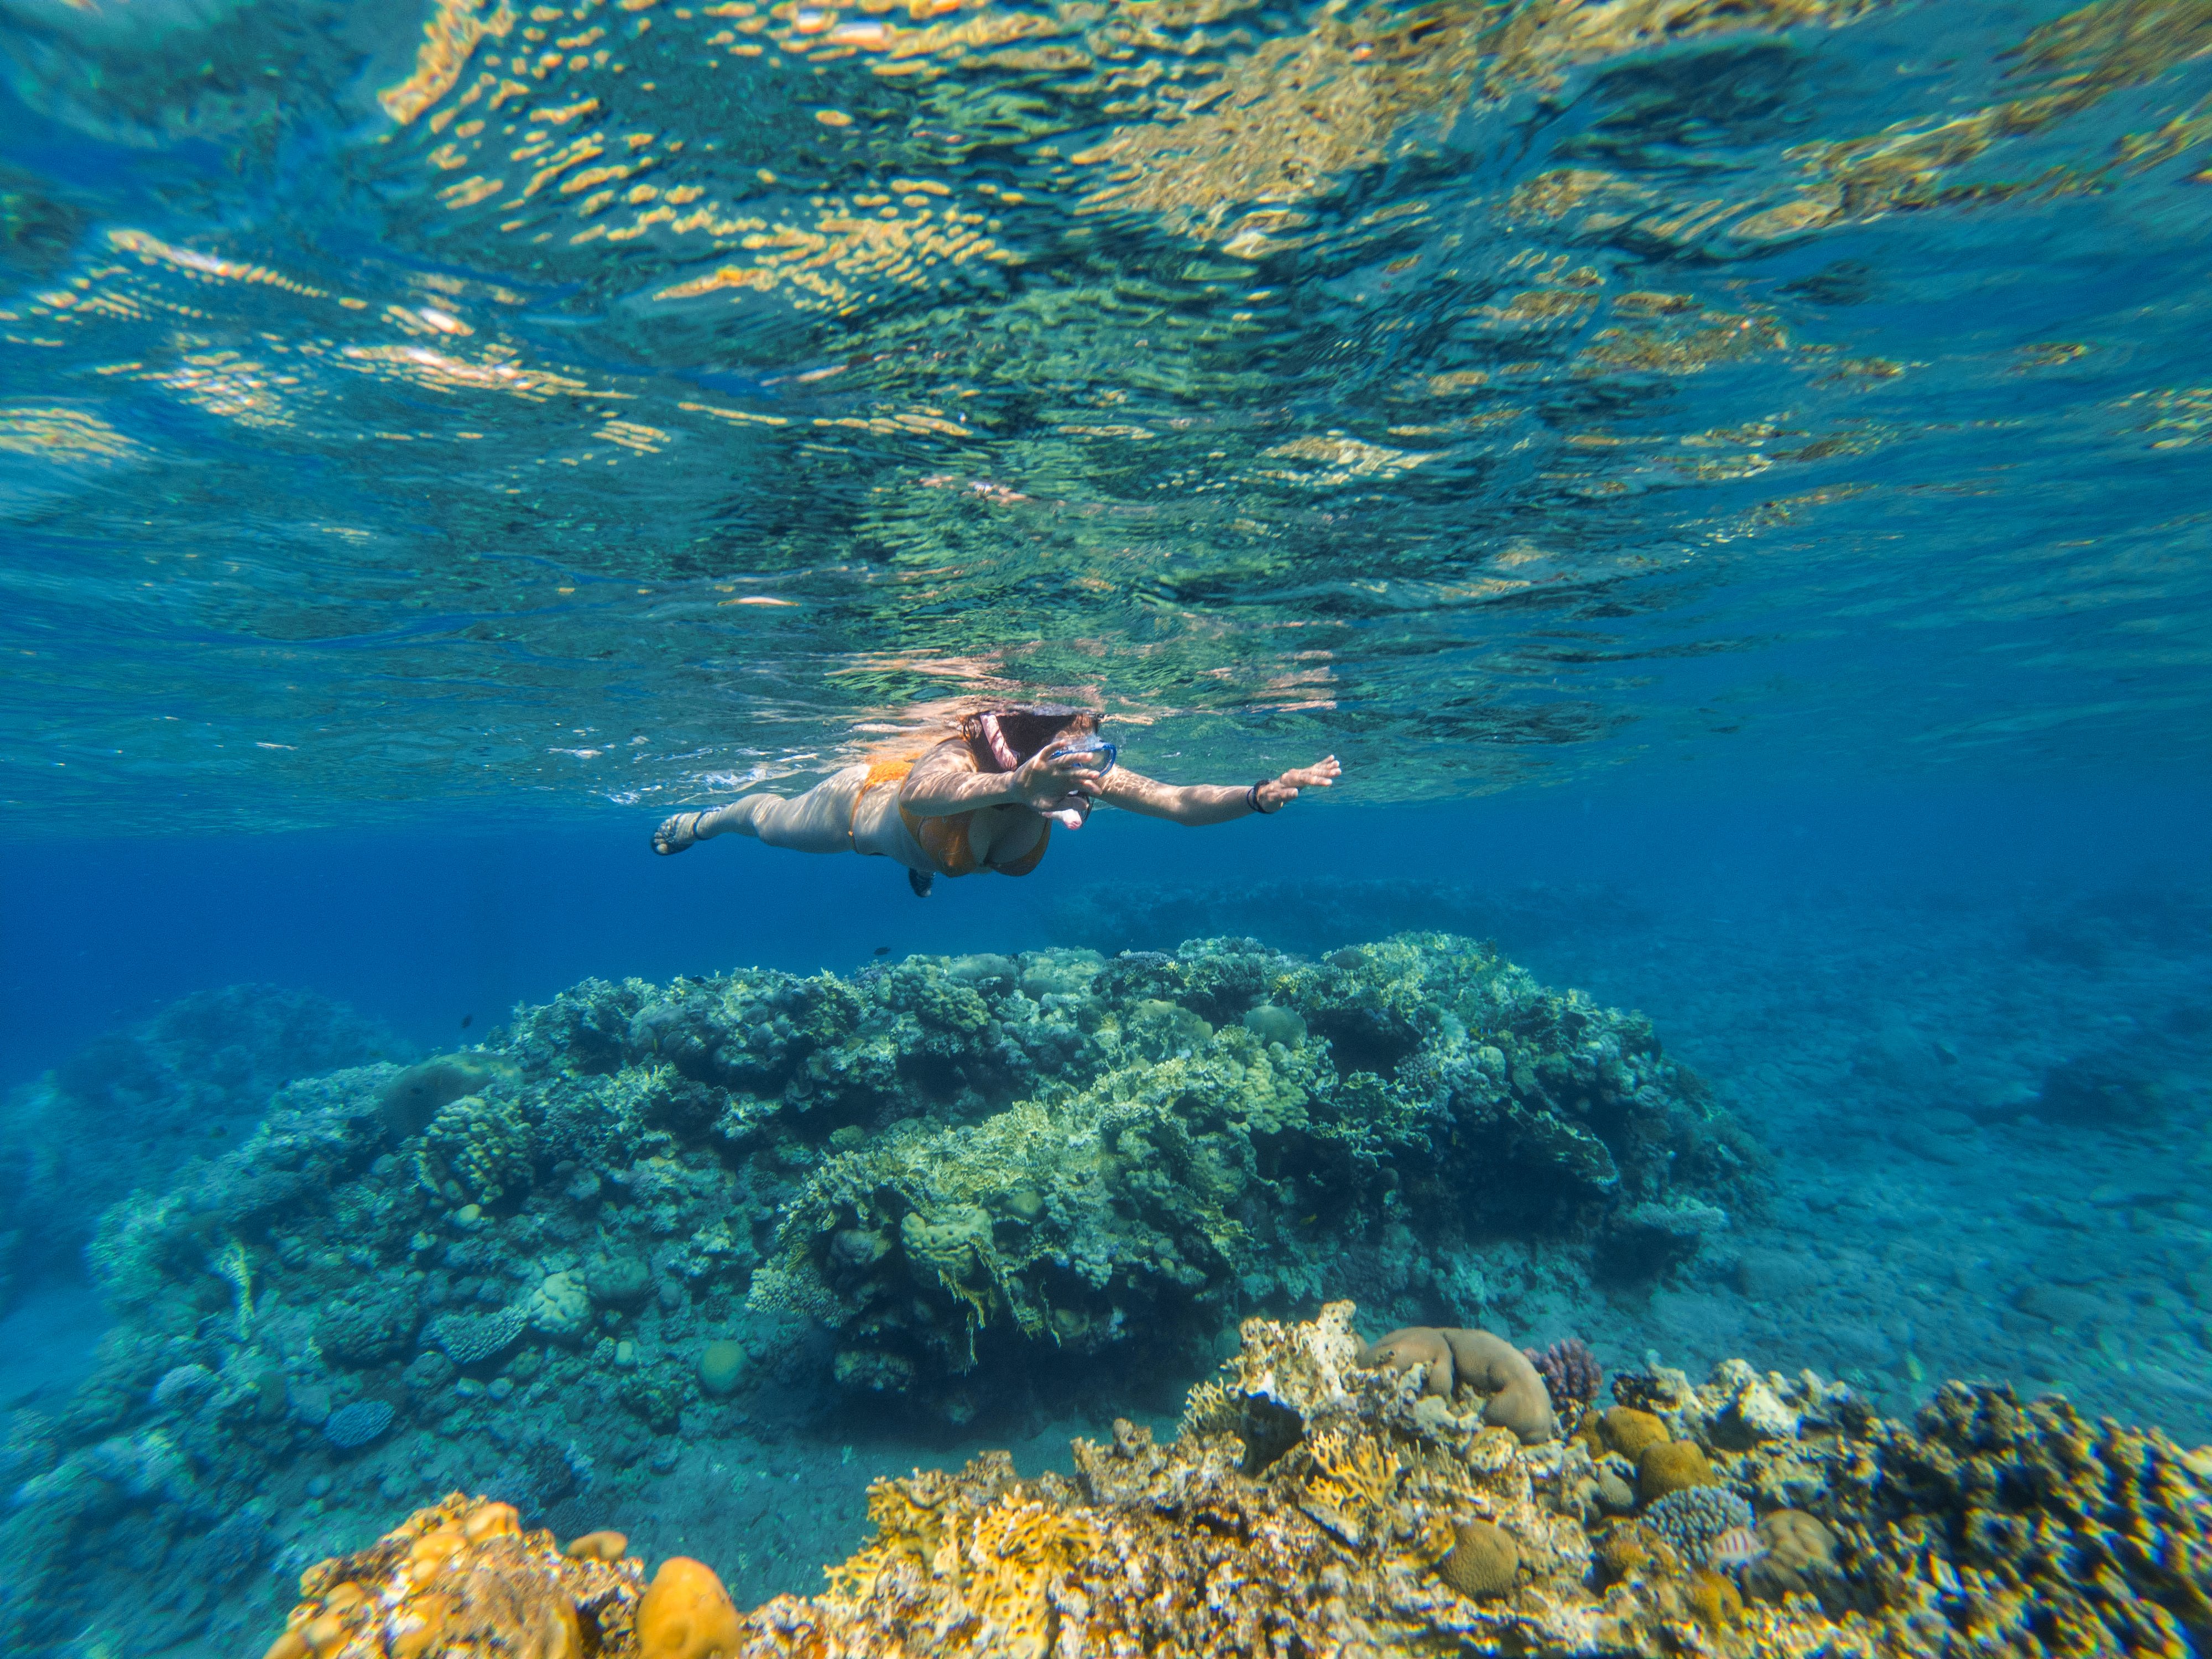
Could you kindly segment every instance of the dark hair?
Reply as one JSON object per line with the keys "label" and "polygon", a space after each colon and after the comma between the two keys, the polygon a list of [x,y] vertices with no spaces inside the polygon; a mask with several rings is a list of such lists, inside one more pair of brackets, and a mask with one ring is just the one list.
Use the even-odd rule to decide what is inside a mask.
{"label": "dark hair", "polygon": [[1099,718],[1087,710],[1056,708],[1009,708],[979,711],[963,719],[960,732],[987,762],[993,761],[990,750],[983,737],[980,723],[986,714],[995,716],[999,729],[1018,763],[1025,763],[1064,736],[1096,731]]}

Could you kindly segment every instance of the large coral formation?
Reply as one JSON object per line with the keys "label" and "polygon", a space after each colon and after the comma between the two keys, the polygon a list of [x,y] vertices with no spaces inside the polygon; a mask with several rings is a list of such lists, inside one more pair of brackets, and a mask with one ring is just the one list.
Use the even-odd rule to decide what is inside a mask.
{"label": "large coral formation", "polygon": [[[1433,1396],[1412,1373],[1362,1366],[1349,1303],[1302,1325],[1251,1319],[1222,1380],[1194,1389],[1173,1444],[1120,1422],[1110,1443],[1073,1443],[1074,1475],[1021,1480],[1005,1453],[876,1484],[870,1498],[875,1536],[810,1601],[783,1596],[740,1618],[726,1616],[705,1569],[674,1561],[668,1637],[647,1644],[638,1563],[561,1558],[545,1534],[517,1536],[505,1507],[450,1498],[366,1553],[311,1571],[283,1658],[397,1659],[399,1632],[453,1628],[453,1575],[505,1574],[521,1637],[587,1616],[602,1659],[695,1652],[709,1626],[726,1659],[792,1659],[801,1654],[1037,1659],[1048,1653],[1262,1653],[1838,1656],[1907,1659],[1956,1653],[2191,1656],[2212,1640],[2212,1486],[2161,1434],[2082,1423],[2062,1401],[2022,1406],[2002,1388],[1949,1383],[1912,1425],[1874,1418],[1844,1387],[1725,1364],[1701,1388],[1673,1371],[1645,1373],[1640,1392],[1662,1429],[1706,1450],[1726,1486],[1678,1493],[1650,1516],[1604,1520],[1589,1509],[1590,1436],[1530,1446],[1480,1420],[1477,1395]],[[1787,1404],[1795,1423],[1744,1443],[1723,1431],[1750,1385]],[[1700,1527],[1725,1521],[1703,1565],[1678,1548],[1690,1509]],[[380,1630],[387,1645],[338,1646]]]}
{"label": "large coral formation", "polygon": [[[1404,1248],[1511,1223],[1612,1241],[1611,1219],[1693,1191],[1738,1201],[1756,1193],[1755,1149],[1705,1101],[1693,1077],[1662,1062],[1644,1023],[1547,993],[1483,948],[1432,934],[1403,937],[1308,963],[1243,941],[1203,941],[1176,955],[1128,953],[1097,970],[1085,993],[1016,994],[996,1003],[1000,1050],[964,1061],[957,1077],[988,1099],[993,1071],[1030,1071],[997,1091],[1030,1093],[977,1122],[966,1110],[901,1116],[813,1170],[778,1233],[775,1257],[754,1279],[753,1305],[805,1312],[841,1330],[842,1375],[878,1389],[973,1369],[994,1340],[1085,1353],[1144,1334],[1175,1333],[1268,1287],[1325,1279],[1328,1262],[1401,1217],[1415,1230]],[[1036,1028],[1061,1032],[1050,1070],[1034,1061]]]}
{"label": "large coral formation", "polygon": [[1424,1366],[1424,1395],[1449,1399],[1458,1388],[1469,1388],[1486,1396],[1484,1422],[1510,1429],[1526,1444],[1551,1439],[1556,1425],[1551,1393],[1531,1358],[1491,1332],[1455,1328],[1410,1328],[1394,1331],[1362,1351],[1358,1363],[1401,1371]]}
{"label": "large coral formation", "polygon": [[[1455,1317],[1481,1293],[1468,1254],[1497,1240],[1542,1237],[1587,1263],[1638,1205],[1755,1203],[1758,1153],[1640,1019],[1547,990],[1483,945],[1425,933],[1303,959],[1233,939],[1110,959],[1080,950],[901,962],[843,977],[750,970],[659,987],[590,981],[517,1019],[483,1048],[409,1069],[367,1066],[286,1085],[245,1145],[109,1210],[88,1258],[122,1323],[67,1410],[21,1423],[8,1467],[54,1496],[3,1540],[13,1581],[44,1588],[0,1600],[0,1642],[59,1639],[85,1595],[70,1564],[118,1528],[185,1541],[278,1481],[303,1485],[343,1455],[324,1425],[363,1401],[392,1410],[387,1437],[435,1461],[489,1443],[512,1497],[535,1516],[579,1497],[592,1469],[661,1468],[771,1389],[897,1393],[948,1419],[1197,1363],[1243,1314],[1354,1291],[1403,1323]],[[156,1391],[161,1378],[187,1366],[216,1385]]]}

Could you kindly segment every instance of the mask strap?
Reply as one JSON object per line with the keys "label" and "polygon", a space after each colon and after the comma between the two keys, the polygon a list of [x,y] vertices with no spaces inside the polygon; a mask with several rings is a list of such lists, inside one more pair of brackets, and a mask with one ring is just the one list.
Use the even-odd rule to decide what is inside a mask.
{"label": "mask strap", "polygon": [[978,727],[994,761],[1002,771],[1012,772],[1018,769],[1019,763],[1000,730],[998,716],[994,714],[984,714],[978,718]]}

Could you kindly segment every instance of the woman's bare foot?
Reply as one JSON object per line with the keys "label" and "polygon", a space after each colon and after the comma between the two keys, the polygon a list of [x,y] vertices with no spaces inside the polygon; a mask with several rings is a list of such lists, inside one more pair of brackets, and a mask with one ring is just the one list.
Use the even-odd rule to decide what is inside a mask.
{"label": "woman's bare foot", "polygon": [[706,811],[678,812],[664,820],[653,834],[653,848],[659,855],[668,856],[687,849],[701,838],[698,833],[701,820],[709,815]]}

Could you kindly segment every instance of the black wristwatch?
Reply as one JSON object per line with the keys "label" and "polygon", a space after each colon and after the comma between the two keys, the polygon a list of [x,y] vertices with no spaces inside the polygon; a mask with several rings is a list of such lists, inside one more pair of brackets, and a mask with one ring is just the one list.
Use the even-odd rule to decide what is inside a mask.
{"label": "black wristwatch", "polygon": [[[1261,778],[1248,787],[1246,798],[1248,807],[1256,815],[1271,816],[1274,813],[1261,806],[1259,800],[1259,789],[1275,781],[1271,778]],[[1279,811],[1279,805],[1274,811]]]}

